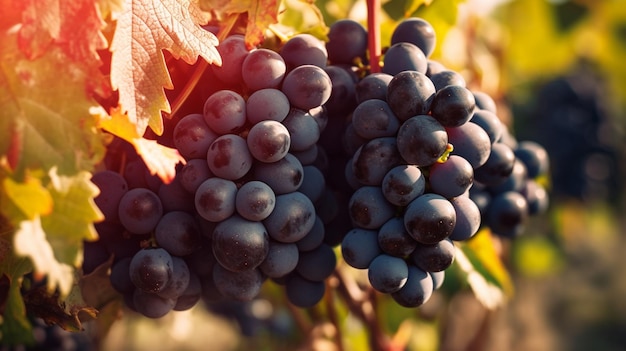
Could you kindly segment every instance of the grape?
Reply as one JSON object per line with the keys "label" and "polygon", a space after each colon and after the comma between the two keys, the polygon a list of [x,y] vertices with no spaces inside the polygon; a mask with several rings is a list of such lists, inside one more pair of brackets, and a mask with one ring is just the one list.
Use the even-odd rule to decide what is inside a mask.
{"label": "grape", "polygon": [[453,149],[452,154],[460,156],[467,160],[471,164],[473,169],[476,169],[484,164],[487,160],[491,152],[492,143],[486,131],[476,124],[472,123],[466,123],[458,127],[446,128],[449,143],[453,145]]}
{"label": "grape", "polygon": [[159,291],[158,294],[161,297],[165,298],[176,299],[184,293],[188,286],[190,281],[190,271],[185,261],[181,257],[172,256],[173,267],[172,268],[172,276],[165,288]]}
{"label": "grape", "polygon": [[326,186],[325,181],[324,175],[322,173],[317,167],[309,165],[303,167],[304,175],[303,181],[301,185],[297,190],[302,193],[308,197],[312,201],[310,202],[316,203],[317,201],[322,195]]}
{"label": "grape", "polygon": [[296,242],[297,247],[299,251],[303,252],[312,250],[316,248],[322,244],[324,240],[325,234],[325,227],[318,213],[315,220],[313,227],[306,235],[306,236]]}
{"label": "grape", "polygon": [[359,182],[364,185],[380,185],[384,177],[390,169],[400,164],[402,160],[396,145],[396,139],[392,137],[385,137],[371,140],[359,148],[354,154],[352,164],[354,175]]}
{"label": "grape", "polygon": [[250,270],[259,266],[267,256],[269,249],[269,239],[266,228],[261,222],[247,220],[237,215],[235,215],[217,224],[213,232],[212,239],[212,243],[213,253],[218,263],[225,268],[234,272],[240,272],[246,270]]}
{"label": "grape", "polygon": [[196,250],[200,240],[200,229],[193,216],[186,212],[178,211],[173,211],[165,214],[156,226],[154,236],[158,245],[166,250],[172,255],[181,256],[189,255]]}
{"label": "grape", "polygon": [[271,278],[275,278],[282,277],[293,271],[296,267],[300,256],[297,245],[294,243],[283,243],[271,240],[269,246],[269,250],[267,256],[259,267],[262,273]]}
{"label": "grape", "polygon": [[103,214],[106,221],[111,222],[116,222],[119,220],[118,209],[121,199],[128,191],[128,183],[119,173],[108,170],[103,170],[93,174],[91,181],[99,188],[100,192],[94,199],[94,201]]}
{"label": "grape", "polygon": [[356,95],[358,104],[370,99],[377,99],[385,101],[387,97],[387,90],[389,83],[393,77],[392,75],[380,72],[378,73],[372,73],[362,78],[356,85]]}
{"label": "grape", "polygon": [[329,61],[333,64],[354,64],[355,59],[360,58],[364,58],[367,48],[368,39],[367,32],[361,24],[351,19],[343,19],[335,22],[330,26],[326,46]]}
{"label": "grape", "polygon": [[427,70],[427,61],[426,57],[420,48],[411,43],[403,42],[399,42],[388,48],[384,55],[383,62],[382,72],[395,76],[399,73],[405,71],[416,71],[425,74]]}
{"label": "grape", "polygon": [[435,162],[429,169],[429,183],[433,192],[441,195],[446,198],[452,198],[460,195],[466,192],[473,183],[473,169],[470,163],[459,155],[452,155],[444,162]]}
{"label": "grape", "polygon": [[477,124],[483,128],[487,133],[490,139],[492,144],[500,140],[502,136],[505,126],[503,126],[498,116],[491,112],[487,110],[477,109],[471,117],[470,122]]}
{"label": "grape", "polygon": [[291,139],[290,147],[290,151],[302,151],[311,147],[319,140],[320,134],[319,126],[313,117],[306,111],[299,109],[292,109],[282,123],[287,129]]}
{"label": "grape", "polygon": [[400,305],[406,307],[417,307],[422,305],[429,300],[434,289],[434,284],[433,279],[430,274],[412,265],[408,265],[408,276],[406,282],[402,288],[395,292],[391,293],[391,297]]}
{"label": "grape", "polygon": [[224,39],[216,48],[222,59],[222,65],[218,66],[212,65],[211,68],[217,78],[226,83],[238,84],[242,82],[242,66],[245,59],[249,52],[246,47],[245,43],[245,39],[243,35],[231,35]]}
{"label": "grape", "polygon": [[130,267],[131,257],[125,257],[114,263],[111,267],[110,278],[111,286],[118,292],[122,294],[131,293],[136,288],[132,281],[130,277]]}
{"label": "grape", "polygon": [[262,221],[270,215],[274,209],[276,200],[275,194],[268,185],[260,181],[253,180],[246,183],[240,187],[236,194],[235,203],[235,207],[238,214],[244,218],[251,221]]}
{"label": "grape", "polygon": [[427,59],[428,65],[426,74],[429,78],[437,74],[447,70],[447,68],[441,62],[430,59]]}
{"label": "grape", "polygon": [[242,67],[242,78],[247,87],[252,91],[268,88],[278,88],[280,85],[286,73],[286,65],[282,57],[277,53],[271,50],[263,48],[258,48],[249,53],[243,62]]}
{"label": "grape", "polygon": [[217,177],[213,177],[204,181],[198,188],[195,194],[195,206],[198,213],[201,217],[209,221],[216,222],[222,221],[231,216],[235,211],[235,203],[237,191],[237,187],[235,183],[231,181]]}
{"label": "grape", "polygon": [[449,267],[453,263],[456,249],[452,240],[446,238],[436,243],[428,245],[418,243],[411,255],[411,259],[415,265],[425,272],[435,272],[442,271]]}
{"label": "grape", "polygon": [[318,281],[310,281],[296,274],[294,274],[288,278],[285,284],[286,294],[288,301],[296,306],[304,308],[312,307],[322,300],[325,293],[326,285],[324,282]]}
{"label": "grape", "polygon": [[419,167],[412,165],[400,165],[389,170],[382,180],[382,191],[385,198],[391,203],[398,206],[406,206],[414,199],[423,194],[426,186],[426,181]]}
{"label": "grape", "polygon": [[298,191],[276,196],[276,204],[274,210],[263,222],[270,236],[274,239],[278,241],[287,243],[296,242],[304,237],[312,228],[315,222],[315,209],[310,199]]}
{"label": "grape", "polygon": [[158,176],[152,174],[144,162],[140,157],[127,162],[124,168],[124,177],[128,184],[128,189],[141,188],[145,188],[150,190],[156,192],[162,183],[162,182]]}
{"label": "grape", "polygon": [[296,272],[305,279],[313,281],[322,281],[329,277],[335,269],[336,263],[336,257],[332,247],[324,243],[313,250],[300,253],[299,261],[296,267]]}
{"label": "grape", "polygon": [[246,102],[246,116],[248,121],[253,125],[265,120],[271,120],[281,122],[285,119],[290,110],[289,100],[283,92],[277,89],[267,88],[269,89],[261,89],[254,92],[249,96]]}
{"label": "grape", "polygon": [[419,115],[407,119],[401,126],[397,135],[397,146],[400,154],[407,163],[419,166],[428,166],[434,163],[441,157],[448,147],[448,135],[445,129],[437,120],[430,116],[426,115]]}
{"label": "grape", "polygon": [[433,290],[438,290],[443,285],[445,278],[445,271],[442,271],[438,272],[429,272],[430,277],[431,276],[433,283]]}
{"label": "grape", "polygon": [[197,304],[201,297],[202,289],[200,279],[197,275],[192,272],[190,273],[189,282],[187,287],[177,299],[173,310],[178,311],[182,311],[190,309]]}
{"label": "grape", "polygon": [[524,163],[528,172],[528,177],[533,179],[548,172],[549,164],[549,158],[545,149],[537,143],[532,141],[521,141],[514,150],[515,155]]}
{"label": "grape", "polygon": [[236,272],[230,271],[218,264],[214,266],[213,273],[213,278],[214,284],[220,294],[227,298],[238,301],[250,301],[256,297],[259,293],[263,282],[263,277],[261,273],[258,269],[252,269]]}
{"label": "grape", "polygon": [[249,151],[247,143],[245,139],[235,134],[226,134],[217,138],[211,145],[207,153],[207,162],[212,173],[217,176],[225,179],[234,180],[241,178],[251,169],[253,162],[253,158]]}
{"label": "grape", "polygon": [[332,85],[331,93],[329,98],[324,105],[325,107],[331,115],[346,115],[353,111],[357,103],[355,85],[353,78],[347,70],[338,66],[328,66],[323,69],[328,75],[331,81]]}
{"label": "grape", "polygon": [[352,124],[356,133],[360,136],[367,139],[372,139],[382,137],[390,137],[395,136],[400,126],[400,122],[386,102],[382,100],[375,99],[371,99],[362,102],[354,109],[352,117]]}
{"label": "grape", "polygon": [[413,200],[407,207],[404,216],[404,220],[405,226],[408,232],[414,239],[423,244],[433,244],[448,237],[452,232],[455,226],[456,218],[456,213],[452,204],[445,198],[437,194],[427,193]]}
{"label": "grape", "polygon": [[412,43],[421,49],[428,58],[434,50],[436,42],[436,36],[433,26],[427,21],[421,18],[411,17],[403,20],[397,25],[392,34],[391,41],[392,44],[403,42],[407,42]]}
{"label": "grape", "polygon": [[173,310],[173,309],[176,304],[176,299],[164,298],[156,294],[149,293],[136,288],[132,296],[133,305],[137,312],[141,313],[143,316],[154,319],[163,317]]}
{"label": "grape", "polygon": [[390,255],[398,257],[406,257],[413,251],[417,244],[415,240],[408,234],[405,228],[403,219],[395,216],[388,221],[379,229],[378,236],[378,243],[383,252]]}
{"label": "grape", "polygon": [[184,116],[176,125],[174,129],[173,139],[174,145],[181,155],[187,159],[197,159],[204,158],[208,149],[211,144],[218,136],[207,124],[202,114],[195,113]]}
{"label": "grape", "polygon": [[441,71],[434,73],[429,76],[434,85],[436,90],[438,91],[444,88],[449,85],[459,86],[465,88],[466,86],[466,82],[462,75],[458,72],[451,70],[445,69]]}
{"label": "grape", "polygon": [[283,58],[287,66],[287,70],[290,71],[299,66],[306,65],[314,65],[323,68],[326,66],[328,55],[324,42],[310,34],[302,33],[294,36],[287,40],[281,49],[280,54]]}
{"label": "grape", "polygon": [[421,72],[413,71],[404,71],[395,75],[388,84],[386,101],[400,121],[404,121],[414,116],[427,114],[430,110],[431,104],[436,94],[436,90],[432,82],[426,75]]}
{"label": "grape", "polygon": [[531,179],[530,179],[525,182],[524,186],[519,193],[523,195],[527,202],[529,215],[534,215],[538,214],[545,213],[549,205],[549,197],[546,189]]}
{"label": "grape", "polygon": [[470,197],[464,195],[449,199],[455,210],[456,216],[455,226],[449,237],[451,240],[460,241],[469,239],[477,233],[481,223],[481,212],[478,206]]}
{"label": "grape", "polygon": [[374,258],[368,268],[368,276],[371,286],[378,291],[384,293],[392,293],[398,291],[406,284],[409,272],[407,264],[402,258],[392,256],[385,254],[381,254]]}
{"label": "grape", "polygon": [[383,253],[378,243],[378,232],[375,230],[370,230],[358,228],[352,228],[345,236],[342,241],[341,246],[342,255],[346,263],[355,268],[360,269],[366,269],[377,256]]}
{"label": "grape", "polygon": [[330,97],[332,89],[332,83],[329,76],[322,68],[312,65],[303,65],[295,68],[286,75],[283,81],[281,90],[287,96],[292,107],[307,111],[310,109],[323,105]]}
{"label": "grape", "polygon": [[121,223],[128,231],[134,234],[145,234],[150,232],[155,228],[163,213],[163,207],[159,198],[155,193],[148,189],[142,188],[136,188],[130,190],[124,194],[120,200],[118,211],[118,215]]}
{"label": "grape", "polygon": [[363,186],[355,191],[352,195],[349,202],[349,211],[350,217],[355,226],[366,229],[376,229],[380,227],[395,214],[395,209],[384,197],[380,187],[368,186]]}
{"label": "grape", "polygon": [[289,152],[285,157],[278,161],[273,163],[256,163],[252,171],[254,178],[269,185],[276,195],[279,195],[294,192],[302,185],[304,172],[303,167],[299,160]]}
{"label": "grape", "polygon": [[292,154],[294,156],[298,159],[303,166],[310,165],[314,164],[318,159],[319,153],[319,149],[316,143],[310,147],[304,150],[300,151],[293,151]]}
{"label": "grape", "polygon": [[436,94],[431,105],[431,114],[436,119],[445,127],[457,127],[469,121],[472,116],[475,106],[475,100],[471,91],[461,86],[455,85],[449,85],[440,89]]}
{"label": "grape", "polygon": [[492,145],[491,152],[486,162],[474,171],[475,180],[489,186],[493,186],[498,185],[506,181],[506,180],[511,174],[513,170],[515,161],[515,155],[511,148],[503,143],[498,142]]}
{"label": "grape", "polygon": [[528,178],[528,173],[526,167],[522,161],[517,158],[515,158],[511,174],[507,177],[505,181],[499,184],[494,186],[490,186],[488,189],[491,193],[496,194],[501,193],[507,191],[513,191],[520,192],[525,185]]}
{"label": "grape", "polygon": [[129,267],[129,271],[130,279],[137,288],[143,291],[153,293],[157,293],[165,288],[172,277],[173,271],[173,263],[171,255],[165,249],[159,248],[149,248],[138,251],[132,258]]}
{"label": "grape", "polygon": [[517,236],[521,234],[525,221],[528,215],[528,205],[525,198],[520,193],[509,191],[497,195],[492,200],[487,210],[486,217],[487,223],[494,233],[509,238]]}
{"label": "grape", "polygon": [[178,175],[169,183],[162,183],[158,190],[157,194],[162,204],[164,212],[179,211],[194,212],[194,202],[193,193],[188,192],[182,185],[181,179]]}
{"label": "grape", "polygon": [[187,161],[186,163],[178,173],[176,177],[180,179],[180,183],[185,190],[190,193],[194,194],[202,182],[209,178],[214,176],[210,170],[207,162],[205,158],[201,159],[192,159]]}
{"label": "grape", "polygon": [[476,105],[479,109],[488,111],[494,114],[497,114],[497,107],[495,102],[487,93],[479,91],[473,91],[473,94],[475,98],[476,104]]}
{"label": "grape", "polygon": [[289,150],[291,143],[290,133],[284,125],[279,122],[270,120],[266,120],[255,124],[250,130],[246,139],[250,152],[255,159],[262,162],[275,162],[283,158]]}
{"label": "grape", "polygon": [[234,133],[240,130],[244,125],[246,121],[246,103],[242,96],[235,91],[227,90],[220,90],[208,97],[204,104],[203,115],[206,123],[213,131],[219,135]]}

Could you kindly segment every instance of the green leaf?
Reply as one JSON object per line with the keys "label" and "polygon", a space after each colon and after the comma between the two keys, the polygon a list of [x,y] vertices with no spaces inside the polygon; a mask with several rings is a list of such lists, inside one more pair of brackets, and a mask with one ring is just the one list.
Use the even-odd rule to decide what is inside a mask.
{"label": "green leaf", "polygon": [[[23,183],[19,183],[7,176],[3,183],[4,193],[6,197],[21,213],[16,213],[10,217],[15,218],[23,214],[28,219],[33,219],[36,215],[43,214],[48,214],[52,211],[53,201],[49,192],[41,183],[41,179],[34,177],[27,177]],[[3,206],[8,203],[3,200],[0,208],[5,214],[12,210]]]}
{"label": "green leaf", "polygon": [[325,41],[329,29],[326,25],[322,13],[313,1],[297,0],[283,0],[278,19],[280,24],[291,29],[291,33],[287,33],[287,37],[300,33],[307,33],[315,36]]}
{"label": "green leaf", "polygon": [[[32,270],[31,262],[28,259],[15,257],[11,252],[11,243],[0,235],[0,277],[3,275],[8,278],[9,284],[9,288],[6,301],[4,301],[4,311],[2,317],[2,323],[0,323],[0,344],[5,345],[21,345],[33,343],[34,339],[31,330],[31,325],[26,314],[26,308],[20,292],[21,284],[21,277]],[[4,233],[5,228],[3,224],[0,234]]]}
{"label": "green leaf", "polygon": [[34,60],[27,59],[18,48],[16,34],[0,35],[0,45],[3,49],[0,55],[0,155],[9,155],[12,161],[12,166],[19,178],[27,169],[42,169],[46,171],[56,166],[61,174],[71,174],[83,169],[90,170],[104,156],[104,148],[101,134],[96,127],[96,120],[89,112],[89,108],[97,103],[87,95],[85,87],[90,78],[86,71],[82,70],[80,64],[70,61],[63,51],[53,46],[43,56]]}

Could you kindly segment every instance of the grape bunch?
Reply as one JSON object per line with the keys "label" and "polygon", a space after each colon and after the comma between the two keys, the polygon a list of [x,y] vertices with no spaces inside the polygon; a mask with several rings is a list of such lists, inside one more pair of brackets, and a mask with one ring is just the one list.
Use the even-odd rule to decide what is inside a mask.
{"label": "grape bunch", "polygon": [[[401,306],[416,307],[424,303],[443,282],[444,272],[455,259],[455,242],[471,239],[483,225],[502,236],[513,237],[520,234],[527,216],[545,211],[548,203],[546,190],[537,180],[548,173],[548,159],[545,150],[538,144],[531,142],[517,142],[498,117],[494,100],[485,93],[468,88],[462,75],[429,58],[434,49],[436,38],[432,25],[420,18],[410,18],[400,23],[393,32],[390,46],[384,54],[382,72],[372,73],[352,82],[350,72],[360,71],[353,63],[366,61],[367,32],[357,21],[343,20],[331,26],[327,46],[331,67],[348,72],[331,74],[334,89],[342,92],[341,103],[336,106],[327,104],[331,136],[321,135],[322,145],[343,166],[346,183],[336,188],[349,189],[348,214],[352,225],[340,242],[343,259],[352,267],[367,270],[369,281],[375,290],[389,294]],[[343,142],[340,146],[332,142],[339,137]],[[346,106],[354,106],[348,111],[342,110]]]}
{"label": "grape bunch", "polygon": [[130,308],[150,318],[160,318],[170,312],[189,309],[201,300],[210,306],[254,300],[267,280],[283,286],[288,300],[298,307],[312,307],[326,295],[326,282],[337,265],[336,246],[350,266],[367,270],[372,287],[408,307],[420,306],[443,284],[445,270],[454,262],[456,242],[472,238],[481,226],[489,226],[496,234],[511,237],[519,234],[526,216],[544,211],[548,205],[545,189],[536,181],[548,172],[546,152],[536,143],[517,142],[497,116],[494,101],[486,94],[468,88],[462,75],[429,58],[436,42],[433,27],[421,18],[410,18],[399,24],[385,53],[382,72],[368,72],[367,31],[357,21],[341,20],[331,26],[327,43],[309,34],[294,35],[277,52],[266,48],[247,49],[243,35],[230,35],[217,46],[224,65],[208,69],[183,116],[166,122],[165,133],[156,140],[177,149],[187,162],[177,167],[175,178],[167,185],[151,174],[131,146],[120,139],[113,140],[105,161],[107,169],[94,174],[92,180],[102,192],[95,200],[106,219],[96,225],[100,241],[85,243],[83,270],[88,274],[113,255],[109,279]]}

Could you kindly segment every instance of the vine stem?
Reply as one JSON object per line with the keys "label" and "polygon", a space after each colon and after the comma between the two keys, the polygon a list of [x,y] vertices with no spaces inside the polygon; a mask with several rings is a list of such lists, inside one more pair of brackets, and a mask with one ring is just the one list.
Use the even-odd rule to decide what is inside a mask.
{"label": "vine stem", "polygon": [[370,62],[370,73],[378,73],[381,71],[380,62],[381,51],[380,30],[380,25],[378,13],[381,7],[381,0],[367,0],[367,16],[368,38],[368,47]]}

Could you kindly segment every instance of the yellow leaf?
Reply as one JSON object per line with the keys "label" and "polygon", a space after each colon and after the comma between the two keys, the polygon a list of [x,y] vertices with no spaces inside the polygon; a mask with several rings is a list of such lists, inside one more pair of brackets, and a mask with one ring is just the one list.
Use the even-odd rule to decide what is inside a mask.
{"label": "yellow leaf", "polygon": [[10,199],[17,208],[29,219],[33,219],[37,215],[44,214],[49,214],[53,208],[53,200],[48,190],[42,186],[40,179],[33,177],[27,177],[23,183],[19,183],[9,177],[6,177],[3,183],[4,191],[8,199]]}
{"label": "yellow leaf", "polygon": [[174,57],[180,58],[192,65],[200,55],[209,63],[221,64],[221,59],[215,47],[218,43],[216,36],[197,25],[204,20],[202,11],[191,0],[126,0],[122,11],[117,20],[117,26],[111,46],[112,55],[111,68],[111,81],[113,88],[119,91],[119,101],[127,113],[131,122],[136,126],[137,134],[142,136],[148,125],[158,135],[162,135],[163,127],[161,111],[170,112],[170,105],[162,88],[172,89],[173,85],[166,66],[162,50],[165,49],[171,52]]}
{"label": "yellow leaf", "polygon": [[131,143],[142,158],[152,174],[156,174],[166,183],[171,182],[175,176],[175,167],[180,162],[184,163],[185,159],[180,154],[177,150],[159,144],[155,141],[142,138],[138,135],[133,123],[129,119],[128,115],[121,113],[121,109],[117,108],[112,110],[110,115],[105,112],[101,109],[93,109],[92,113],[99,116],[100,121],[99,126],[103,129]]}

